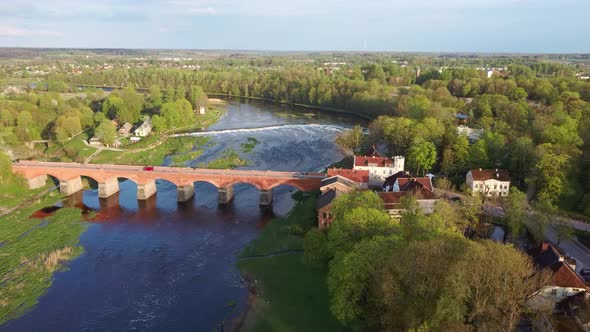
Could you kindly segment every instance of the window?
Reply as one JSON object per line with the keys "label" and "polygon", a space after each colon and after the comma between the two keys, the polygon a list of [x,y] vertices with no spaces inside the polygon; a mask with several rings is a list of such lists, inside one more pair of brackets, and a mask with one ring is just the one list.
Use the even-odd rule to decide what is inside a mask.
{"label": "window", "polygon": [[551,291],[551,295],[557,295],[557,289],[552,289]]}
{"label": "window", "polygon": [[497,189],[497,185],[494,185],[494,189],[496,190]]}

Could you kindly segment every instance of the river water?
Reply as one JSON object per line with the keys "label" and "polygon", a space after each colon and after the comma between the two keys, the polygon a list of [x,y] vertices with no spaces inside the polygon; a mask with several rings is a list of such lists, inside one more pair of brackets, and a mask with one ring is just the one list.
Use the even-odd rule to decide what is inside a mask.
{"label": "river water", "polygon": [[[246,303],[248,293],[235,266],[236,258],[243,249],[273,217],[287,214],[293,204],[291,196],[295,189],[285,185],[275,188],[272,209],[259,209],[259,191],[246,183],[234,185],[234,201],[226,207],[217,207],[217,189],[208,183],[195,183],[195,198],[185,204],[176,203],[176,187],[165,181],[157,181],[157,194],[148,201],[137,202],[134,182],[122,181],[120,193],[106,200],[98,199],[96,190],[86,190],[78,197],[86,206],[97,211],[97,219],[89,223],[87,231],[80,237],[80,245],[84,247],[84,254],[68,264],[67,269],[55,274],[52,286],[33,309],[24,315],[1,326],[0,331],[210,331],[226,329]],[[344,157],[333,144],[334,136],[344,128],[363,120],[326,113],[313,115],[308,111],[272,104],[232,100],[227,105],[228,112],[214,125],[209,128],[212,144],[201,156],[186,164],[193,165],[214,159],[227,148],[238,151],[246,138],[252,137],[261,142],[249,153],[239,153],[251,163],[243,168],[297,171],[316,171]],[[246,130],[261,127],[269,128]]]}

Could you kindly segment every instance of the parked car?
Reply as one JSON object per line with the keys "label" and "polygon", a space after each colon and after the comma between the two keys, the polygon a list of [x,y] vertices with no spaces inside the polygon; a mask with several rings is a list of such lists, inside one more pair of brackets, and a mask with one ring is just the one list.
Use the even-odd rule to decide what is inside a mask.
{"label": "parked car", "polygon": [[144,168],[143,166],[143,171],[154,171],[154,167],[152,166],[145,166]]}
{"label": "parked car", "polygon": [[586,268],[584,268],[580,270],[580,275],[585,276],[590,276],[590,269]]}

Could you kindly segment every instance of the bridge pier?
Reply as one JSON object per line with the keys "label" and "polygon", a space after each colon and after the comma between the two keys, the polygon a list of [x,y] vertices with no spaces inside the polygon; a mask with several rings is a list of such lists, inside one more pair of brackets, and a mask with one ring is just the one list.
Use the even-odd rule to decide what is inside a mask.
{"label": "bridge pier", "polygon": [[67,180],[61,180],[60,178],[60,192],[64,195],[69,196],[75,193],[83,190],[83,186],[80,175],[71,179]]}
{"label": "bridge pier", "polygon": [[42,187],[46,185],[47,180],[47,176],[46,175],[42,175],[37,177],[29,179],[28,180],[28,185],[29,189],[37,189]]}
{"label": "bridge pier", "polygon": [[271,205],[273,200],[273,196],[272,189],[268,190],[260,190],[260,201],[259,205],[262,206],[269,206]]}
{"label": "bridge pier", "polygon": [[138,184],[137,187],[137,199],[140,200],[146,200],[148,199],[156,193],[156,185],[155,180],[150,180],[152,181],[149,181],[144,184]]}
{"label": "bridge pier", "polygon": [[222,187],[218,188],[218,204],[221,205],[225,205],[229,203],[233,198],[233,186],[229,185],[231,186],[220,188]]}
{"label": "bridge pier", "polygon": [[103,182],[99,182],[98,185],[98,197],[101,198],[107,198],[119,192],[119,186],[117,178],[116,177],[114,178],[108,179]]}
{"label": "bridge pier", "polygon": [[178,186],[177,189],[177,201],[180,202],[185,202],[191,200],[194,195],[194,185],[190,185],[182,186]]}

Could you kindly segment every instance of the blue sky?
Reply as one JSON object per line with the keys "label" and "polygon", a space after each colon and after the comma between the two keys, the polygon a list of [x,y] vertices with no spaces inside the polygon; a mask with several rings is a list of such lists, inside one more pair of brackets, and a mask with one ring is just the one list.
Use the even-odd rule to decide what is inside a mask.
{"label": "blue sky", "polygon": [[161,48],[280,50],[330,50],[353,51],[363,50],[365,43],[367,51],[435,51],[498,52],[590,52],[590,0],[367,0],[361,1],[339,0],[145,0],[0,0],[0,47]]}

